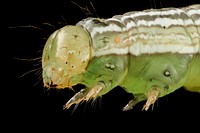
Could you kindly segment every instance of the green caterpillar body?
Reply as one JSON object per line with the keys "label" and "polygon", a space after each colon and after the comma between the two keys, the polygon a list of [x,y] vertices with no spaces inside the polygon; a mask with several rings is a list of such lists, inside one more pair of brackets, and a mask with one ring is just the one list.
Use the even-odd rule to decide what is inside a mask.
{"label": "green caterpillar body", "polygon": [[200,5],[192,5],[184,8],[167,8],[130,12],[107,19],[91,18],[87,18],[79,22],[74,26],[66,26],[54,32],[47,41],[44,48],[42,60],[44,86],[48,87],[63,88],[70,88],[78,84],[82,84],[86,87],[74,95],[63,107],[68,108],[74,104],[78,104],[82,101],[87,101],[91,99],[95,99],[100,96],[104,95],[117,86],[124,88],[128,93],[132,93],[134,97],[123,109],[124,111],[130,109],[138,103],[147,99],[143,109],[148,110],[149,106],[154,103],[157,99],[173,92],[181,87],[185,87],[189,91],[200,92],[200,43]]}

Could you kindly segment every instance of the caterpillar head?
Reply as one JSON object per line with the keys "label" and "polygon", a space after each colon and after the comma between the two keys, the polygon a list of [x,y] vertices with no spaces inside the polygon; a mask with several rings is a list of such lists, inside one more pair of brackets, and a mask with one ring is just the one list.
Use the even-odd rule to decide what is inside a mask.
{"label": "caterpillar head", "polygon": [[50,88],[50,87],[63,88],[67,87],[71,88],[71,87],[76,84],[71,81],[72,77],[77,75],[85,71],[91,56],[91,49],[90,45],[91,39],[89,33],[80,26],[66,26],[54,32],[48,39],[44,47],[43,51],[42,60],[43,76],[43,80],[44,86]]}

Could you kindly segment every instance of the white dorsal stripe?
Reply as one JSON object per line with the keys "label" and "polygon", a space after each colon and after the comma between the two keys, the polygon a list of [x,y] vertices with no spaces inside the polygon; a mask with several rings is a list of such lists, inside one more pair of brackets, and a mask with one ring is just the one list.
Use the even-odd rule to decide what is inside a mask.
{"label": "white dorsal stripe", "polygon": [[125,28],[122,28],[114,24],[111,24],[105,27],[94,27],[92,31],[91,32],[91,36],[94,37],[97,33],[101,34],[108,31],[113,32],[111,31],[117,32],[121,32],[125,30]]}
{"label": "white dorsal stripe", "polygon": [[149,15],[149,16],[164,15],[170,15],[179,14],[183,12],[183,10],[178,9],[174,9],[159,11],[155,11],[153,8],[151,12],[151,10],[147,10],[138,12],[133,12],[133,13],[132,15],[130,11],[129,14],[130,15],[125,15],[120,19],[123,21],[128,18],[132,18],[142,16]]}
{"label": "white dorsal stripe", "polygon": [[200,14],[200,10],[196,9],[197,10],[194,9],[189,10],[187,13],[190,17],[191,16],[195,14]]}
{"label": "white dorsal stripe", "polygon": [[192,20],[190,19],[186,20],[178,19],[164,18],[157,18],[153,21],[149,21],[141,20],[138,21],[137,26],[147,26],[158,25],[165,26],[167,28],[172,25],[187,25],[194,24]]}
{"label": "white dorsal stripe", "polygon": [[118,19],[114,18],[110,18],[106,20],[105,21],[105,22],[109,21],[113,21],[111,20],[116,21],[118,21],[116,22],[122,23],[122,21]]}

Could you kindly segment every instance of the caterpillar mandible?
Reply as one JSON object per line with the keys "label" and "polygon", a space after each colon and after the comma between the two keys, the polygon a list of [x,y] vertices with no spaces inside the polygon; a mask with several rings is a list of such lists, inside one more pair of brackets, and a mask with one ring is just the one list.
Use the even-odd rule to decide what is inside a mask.
{"label": "caterpillar mandible", "polygon": [[116,15],[111,18],[104,19],[91,17],[81,20],[75,25],[68,25],[54,32],[48,39],[44,47],[42,57],[43,79],[44,86],[49,88],[54,87],[59,89],[64,88],[71,88],[79,83],[86,86],[75,94],[63,107],[67,109],[84,101],[93,100],[106,94],[117,86],[121,86],[127,93],[133,93],[133,98],[123,108],[124,111],[132,109],[139,102],[146,100],[143,110],[148,110],[151,105],[159,98],[167,95],[182,87],[189,91],[200,92],[200,31],[200,4],[179,8],[170,8],[152,9],[140,11],[136,11],[128,12],[122,15]]}

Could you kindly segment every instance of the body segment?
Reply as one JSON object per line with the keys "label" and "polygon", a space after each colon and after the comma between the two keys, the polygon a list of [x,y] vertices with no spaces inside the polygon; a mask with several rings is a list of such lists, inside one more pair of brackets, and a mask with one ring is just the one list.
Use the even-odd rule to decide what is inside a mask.
{"label": "body segment", "polygon": [[[200,59],[199,55],[200,51],[200,5],[193,5],[183,8],[165,8],[161,9],[130,12],[121,15],[117,15],[107,19],[91,18],[87,18],[81,21],[75,26],[67,26],[56,32],[49,38],[44,49],[43,56],[43,77],[45,86],[50,87],[53,85],[57,88],[71,87],[77,84],[83,84],[86,88],[83,89],[70,99],[64,107],[69,108],[72,104],[77,104],[85,100],[94,99],[107,93],[117,86],[123,87],[128,93],[132,93],[134,97],[122,110],[129,110],[140,101],[147,100],[144,109],[148,110],[149,106],[155,102],[159,98],[171,93],[183,86],[190,91],[200,92],[200,79],[198,75],[200,74]],[[72,68],[62,64],[75,64],[76,68]],[[78,32],[73,32],[69,30],[78,30]],[[61,49],[52,49],[59,46]],[[59,74],[60,70],[62,70],[62,74]],[[65,35],[70,36],[65,38]],[[58,81],[59,78],[63,80]],[[51,84],[47,83],[49,80]]]}

